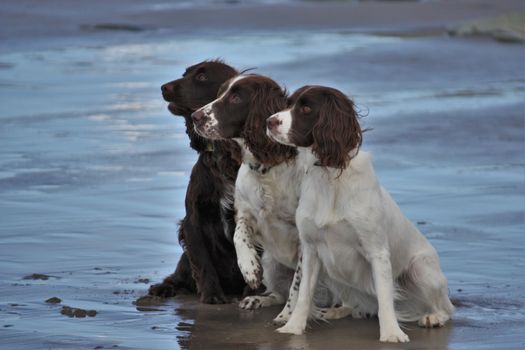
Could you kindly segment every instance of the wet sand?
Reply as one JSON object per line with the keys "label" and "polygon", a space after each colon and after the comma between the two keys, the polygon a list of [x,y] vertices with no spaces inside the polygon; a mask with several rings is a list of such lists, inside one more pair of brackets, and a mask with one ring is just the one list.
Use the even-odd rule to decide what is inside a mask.
{"label": "wet sand", "polygon": [[225,1],[216,1],[212,4],[190,6],[182,2],[117,0],[109,2],[102,0],[93,0],[89,2],[81,2],[72,7],[67,0],[50,0],[43,2],[36,0],[4,1],[0,18],[4,24],[0,38],[7,39],[11,37],[20,38],[79,35],[97,24],[107,23],[126,24],[121,30],[134,30],[174,29],[179,33],[183,32],[188,33],[228,30],[227,31],[301,29],[315,30],[324,29],[339,29],[370,30],[392,29],[419,30],[425,28],[443,29],[449,26],[471,20],[494,16],[524,9],[523,1],[518,0],[500,0],[496,2],[488,0],[401,1],[368,1],[360,3],[349,1],[326,2],[322,1],[282,1],[283,4],[272,3],[262,4],[240,1],[236,6]]}
{"label": "wet sand", "polygon": [[[0,7],[0,135],[0,349],[84,349],[105,348],[134,349],[178,348],[187,349],[396,349],[523,349],[525,241],[525,45],[500,43],[489,38],[449,37],[446,28],[524,8],[521,1],[446,1],[415,3],[294,3],[279,5],[220,5],[205,7],[175,8],[165,3],[122,0],[108,3],[95,0],[83,9],[58,8],[64,1],[5,1]],[[153,284],[172,271],[181,253],[176,240],[176,223],[184,214],[183,200],[189,173],[196,156],[189,148],[182,120],[169,115],[159,93],[161,83],[178,77],[187,65],[211,57],[222,57],[239,68],[258,67],[257,72],[268,74],[292,90],[306,83],[332,85],[352,95],[365,116],[361,122],[372,130],[365,134],[365,149],[373,153],[377,175],[402,208],[438,250],[458,312],[444,329],[423,330],[412,324],[405,325],[412,343],[401,345],[379,344],[377,320],[342,320],[312,325],[305,336],[280,335],[270,323],[280,308],[242,312],[234,305],[199,305],[194,297],[184,295],[144,309],[133,304]],[[86,311],[86,317],[71,317],[65,306]],[[218,22],[215,15],[229,12],[234,20]],[[318,14],[313,21],[305,21],[312,13]],[[45,302],[55,296],[60,302]],[[290,12],[302,14],[291,19]],[[118,23],[121,27],[101,26]],[[271,20],[262,16],[272,12]]]}

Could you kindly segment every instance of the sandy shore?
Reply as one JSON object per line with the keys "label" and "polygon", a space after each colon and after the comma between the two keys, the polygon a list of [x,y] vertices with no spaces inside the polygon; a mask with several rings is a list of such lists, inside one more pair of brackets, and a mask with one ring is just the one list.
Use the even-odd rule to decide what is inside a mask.
{"label": "sandy shore", "polygon": [[[523,325],[525,321],[524,240],[525,220],[525,68],[523,64],[525,45],[502,43],[488,38],[447,36],[448,28],[523,10],[523,1],[458,1],[331,3],[289,3],[281,5],[219,5],[184,8],[160,1],[151,2],[126,0],[80,2],[72,9],[67,1],[3,1],[0,7],[0,211],[0,349],[84,349],[107,348],[130,349],[392,349],[524,349]],[[222,57],[239,68],[258,67],[257,72],[270,75],[291,90],[307,83],[335,86],[353,97],[365,115],[362,124],[373,129],[365,134],[365,149],[373,153],[377,175],[408,216],[437,249],[458,312],[444,329],[423,330],[412,324],[405,325],[412,342],[401,346],[378,343],[378,320],[340,320],[325,324],[312,324],[305,336],[278,335],[270,323],[279,307],[249,312],[240,310],[233,304],[215,306],[198,304],[194,297],[182,296],[145,309],[132,304],[149,286],[172,271],[181,253],[176,240],[176,223],[184,214],[184,194],[195,154],[190,150],[181,119],[170,116],[158,90],[162,82],[178,77],[187,65],[209,57]],[[54,296],[60,303],[45,302]]]}

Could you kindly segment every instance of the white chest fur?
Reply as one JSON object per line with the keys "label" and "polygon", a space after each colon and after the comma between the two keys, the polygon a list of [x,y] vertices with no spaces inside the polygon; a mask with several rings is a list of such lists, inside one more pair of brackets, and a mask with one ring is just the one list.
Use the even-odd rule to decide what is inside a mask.
{"label": "white chest fur", "polygon": [[291,268],[295,268],[297,256],[299,238],[295,222],[295,214],[298,202],[298,198],[301,172],[293,160],[287,163],[282,163],[271,168],[264,174],[250,169],[249,165],[245,162],[240,168],[236,183],[235,204],[238,216],[248,217],[253,221],[257,241],[279,262]]}

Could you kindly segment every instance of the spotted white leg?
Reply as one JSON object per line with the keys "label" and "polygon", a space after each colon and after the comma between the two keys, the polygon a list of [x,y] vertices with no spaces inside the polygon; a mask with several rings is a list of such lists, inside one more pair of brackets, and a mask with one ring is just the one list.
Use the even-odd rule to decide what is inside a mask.
{"label": "spotted white leg", "polygon": [[378,313],[380,328],[380,341],[385,342],[408,342],[409,338],[400,328],[396,316],[394,308],[394,292],[392,272],[390,257],[388,251],[378,253],[371,257],[371,262],[374,284],[378,301]]}
{"label": "spotted white leg", "polygon": [[249,223],[249,219],[245,216],[238,216],[233,239],[237,255],[238,266],[247,284],[253,289],[258,288],[262,280],[262,273],[263,271],[261,266],[259,257],[255,248],[253,227]]}
{"label": "spotted white leg", "polygon": [[[284,308],[280,313],[272,322],[276,325],[283,325],[288,321],[296,305],[302,274],[302,255],[300,255],[291,286],[290,285],[289,297]],[[324,308],[313,306],[310,317],[319,320],[332,320],[346,317],[352,314],[353,310],[352,308],[345,306],[337,306]]]}
{"label": "spotted white leg", "polygon": [[276,325],[282,325],[286,323],[289,319],[296,305],[298,294],[302,276],[302,255],[300,251],[299,253],[298,262],[289,291],[289,296],[286,303],[284,307],[277,317],[272,321]]}
{"label": "spotted white leg", "polygon": [[297,302],[287,323],[282,327],[276,330],[281,333],[287,333],[299,335],[304,333],[306,326],[307,320],[310,314],[314,291],[316,286],[320,267],[320,262],[316,252],[307,245],[303,245],[303,250],[302,269],[303,271],[298,293]]}

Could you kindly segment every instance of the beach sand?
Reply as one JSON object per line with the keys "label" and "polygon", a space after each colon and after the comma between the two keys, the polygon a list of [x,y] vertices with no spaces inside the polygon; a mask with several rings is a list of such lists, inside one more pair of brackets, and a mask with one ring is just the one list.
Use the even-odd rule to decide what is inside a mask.
{"label": "beach sand", "polygon": [[[130,349],[314,349],[523,349],[525,312],[525,235],[525,44],[500,42],[489,36],[449,36],[450,30],[474,23],[493,23],[524,10],[523,1],[509,1],[341,2],[329,3],[292,1],[282,4],[174,3],[136,0],[94,1],[71,4],[67,1],[8,1],[0,6],[0,349],[84,349],[107,348]],[[181,252],[176,239],[176,223],[184,214],[184,197],[189,174],[197,155],[189,149],[182,119],[170,115],[160,94],[160,84],[178,77],[192,63],[219,56],[240,69],[256,67],[255,72],[269,75],[292,91],[305,83],[335,86],[354,98],[363,115],[362,124],[372,130],[365,133],[364,149],[372,152],[378,177],[403,210],[438,250],[457,312],[446,328],[426,330],[409,323],[404,326],[412,342],[402,345],[380,344],[377,320],[342,319],[328,323],[313,323],[304,336],[278,335],[271,324],[280,307],[243,312],[235,305],[202,305],[192,296],[180,296],[145,308],[132,303],[173,270]]]}

